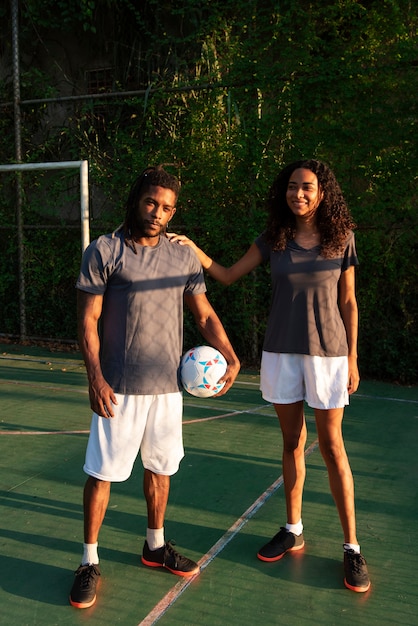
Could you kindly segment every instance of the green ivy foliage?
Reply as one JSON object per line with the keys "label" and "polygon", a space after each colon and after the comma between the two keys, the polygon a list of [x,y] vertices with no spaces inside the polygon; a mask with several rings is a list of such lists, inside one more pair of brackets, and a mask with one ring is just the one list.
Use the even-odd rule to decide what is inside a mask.
{"label": "green ivy foliage", "polygon": [[[21,5],[22,99],[47,98],[60,93],[59,81],[42,60],[63,28],[81,48],[108,60],[114,69],[113,91],[140,91],[134,96],[69,102],[58,124],[46,103],[23,105],[23,150],[25,161],[88,159],[90,163],[92,236],[114,229],[123,219],[123,204],[132,181],[147,164],[167,163],[183,182],[173,228],[189,234],[216,260],[231,265],[265,227],[264,197],[281,166],[302,156],[323,159],[334,169],[357,222],[357,244],[360,262],[357,278],[360,315],[360,368],[363,376],[408,383],[418,383],[418,296],[417,117],[417,9],[407,0],[328,0],[318,3],[307,0],[142,1],[124,0],[41,0],[27,0]],[[75,336],[74,286],[79,264],[79,236],[62,207],[77,201],[67,176],[45,177],[41,173],[25,178],[25,224],[55,227],[25,231],[25,258],[27,281],[28,334],[70,338]],[[258,364],[270,299],[269,272],[263,267],[228,289],[208,279],[209,295],[245,365]],[[12,262],[0,258],[0,332],[18,333],[16,241],[14,228],[2,229],[0,236]],[[0,122],[0,162],[13,162],[13,109],[4,107]],[[14,225],[9,179],[0,174],[0,219],[4,225]],[[0,52],[9,53],[10,16],[6,7],[2,14]],[[0,76],[0,103],[12,100],[11,76]],[[193,322],[186,316],[185,345],[197,342]],[[76,82],[77,67],[64,79]]]}
{"label": "green ivy foliage", "polygon": [[75,29],[73,28],[80,25],[84,32],[96,33],[96,27],[95,22],[96,16],[96,9],[99,9],[98,3],[93,0],[78,0],[75,2],[71,0],[26,0],[21,5],[23,17],[27,19],[22,22],[30,29],[31,24],[35,28],[41,27],[47,29],[60,29],[64,30],[67,28]]}

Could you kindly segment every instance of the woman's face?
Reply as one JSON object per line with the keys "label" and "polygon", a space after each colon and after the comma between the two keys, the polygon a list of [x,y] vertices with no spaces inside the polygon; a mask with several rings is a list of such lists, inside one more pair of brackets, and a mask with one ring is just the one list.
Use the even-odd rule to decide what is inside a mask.
{"label": "woman's face", "polygon": [[295,217],[304,219],[314,217],[317,209],[323,198],[323,194],[319,186],[317,176],[311,170],[303,168],[298,168],[292,173],[289,179],[286,194],[286,200],[288,205]]}

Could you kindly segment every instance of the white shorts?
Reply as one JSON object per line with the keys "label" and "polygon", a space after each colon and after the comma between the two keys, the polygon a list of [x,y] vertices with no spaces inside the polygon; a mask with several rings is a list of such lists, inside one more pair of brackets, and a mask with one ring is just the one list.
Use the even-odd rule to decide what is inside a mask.
{"label": "white shorts", "polygon": [[263,351],[262,356],[260,378],[260,387],[264,400],[276,404],[289,404],[300,401],[305,400],[311,408],[322,409],[341,408],[349,404],[349,397],[347,388],[348,380],[348,360],[346,356],[338,357],[325,357],[295,354],[280,354]]}
{"label": "white shorts", "polygon": [[154,473],[171,476],[177,472],[184,453],[182,437],[182,423],[183,401],[181,392],[160,395],[131,395],[115,394],[118,402],[113,408],[115,414],[114,418],[105,418],[93,413],[84,467],[86,473],[101,480],[113,482],[121,482],[127,480],[131,473],[140,449],[143,466]]}

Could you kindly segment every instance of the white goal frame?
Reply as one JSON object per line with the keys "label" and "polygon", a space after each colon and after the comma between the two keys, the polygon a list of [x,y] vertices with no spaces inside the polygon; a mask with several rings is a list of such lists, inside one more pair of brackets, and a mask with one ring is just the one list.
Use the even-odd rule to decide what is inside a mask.
{"label": "white goal frame", "polygon": [[89,183],[88,160],[81,160],[79,161],[45,162],[41,163],[34,163],[14,164],[0,165],[0,172],[34,170],[42,170],[65,169],[78,168],[80,173],[80,207],[81,229],[81,243],[83,252],[90,242],[89,206]]}

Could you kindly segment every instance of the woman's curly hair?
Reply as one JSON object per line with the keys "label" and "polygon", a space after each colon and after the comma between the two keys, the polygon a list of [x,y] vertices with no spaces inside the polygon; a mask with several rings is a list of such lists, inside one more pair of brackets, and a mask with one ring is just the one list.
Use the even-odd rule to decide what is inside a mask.
{"label": "woman's curly hair", "polygon": [[267,242],[276,250],[284,250],[288,242],[294,239],[296,231],[296,219],[286,201],[286,194],[289,180],[293,172],[297,169],[303,168],[312,171],[317,177],[320,190],[323,194],[323,198],[317,209],[316,216],[316,224],[320,234],[320,245],[321,255],[328,258],[337,256],[343,249],[350,231],[356,227],[345,201],[340,187],[332,171],[325,163],[312,159],[296,161],[287,166],[278,174],[271,187],[266,202],[268,213],[267,228],[265,233]]}

